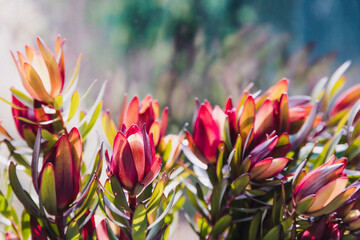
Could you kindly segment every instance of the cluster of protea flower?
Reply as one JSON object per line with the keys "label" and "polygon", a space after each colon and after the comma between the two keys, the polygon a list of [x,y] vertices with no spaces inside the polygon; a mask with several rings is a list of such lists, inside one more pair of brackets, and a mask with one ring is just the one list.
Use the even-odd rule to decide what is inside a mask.
{"label": "cluster of protea flower", "polygon": [[[13,159],[8,169],[10,186],[6,194],[0,193],[0,216],[0,220],[6,224],[6,239],[27,239],[31,233],[32,239],[71,239],[75,238],[88,239],[167,239],[176,211],[188,200],[197,212],[192,218],[193,210],[186,215],[192,227],[201,239],[291,239],[358,238],[360,230],[359,173],[360,144],[360,85],[355,86],[336,97],[345,80],[343,75],[350,63],[343,64],[329,80],[323,79],[315,86],[312,96],[288,96],[288,79],[282,79],[264,93],[245,91],[235,105],[229,97],[223,107],[213,106],[206,100],[201,104],[197,99],[191,132],[182,130],[178,135],[166,133],[169,118],[167,107],[161,112],[158,101],[148,95],[141,101],[135,96],[128,105],[125,95],[117,127],[108,111],[102,115],[102,125],[108,144],[98,143],[99,148],[92,166],[88,166],[89,159],[84,159],[83,154],[87,145],[85,141],[101,112],[101,94],[87,113],[79,112],[79,121],[72,121],[72,127],[67,126],[77,112],[79,104],[79,94],[74,88],[78,73],[79,61],[67,89],[63,91],[65,83],[65,66],[62,40],[57,37],[54,55],[41,40],[37,39],[39,53],[27,45],[25,56],[20,53],[13,57],[28,95],[12,88],[12,103],[5,101],[11,105],[13,116],[18,132],[27,144],[20,144],[0,125],[0,130]],[[25,207],[21,223],[10,203],[12,191]],[[105,182],[101,177],[103,154],[107,164]],[[22,179],[31,179],[32,183],[26,190],[18,176]],[[19,175],[17,164],[22,165],[25,174]],[[26,156],[30,150],[32,156],[30,164]],[[182,159],[181,149],[189,161]]]}

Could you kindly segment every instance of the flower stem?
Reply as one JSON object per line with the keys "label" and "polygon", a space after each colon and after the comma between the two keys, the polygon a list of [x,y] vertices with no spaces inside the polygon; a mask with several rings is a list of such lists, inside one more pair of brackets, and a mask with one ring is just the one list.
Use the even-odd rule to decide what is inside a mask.
{"label": "flower stem", "polygon": [[60,239],[64,239],[65,236],[64,231],[64,219],[62,215],[59,215],[58,217],[57,215],[55,221],[59,231]]}

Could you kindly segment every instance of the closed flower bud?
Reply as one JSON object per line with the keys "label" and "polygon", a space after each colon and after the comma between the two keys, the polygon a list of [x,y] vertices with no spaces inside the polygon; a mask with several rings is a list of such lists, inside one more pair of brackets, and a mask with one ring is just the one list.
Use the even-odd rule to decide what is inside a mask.
{"label": "closed flower bud", "polygon": [[132,194],[137,186],[141,189],[147,186],[157,175],[161,167],[161,158],[155,155],[155,149],[152,134],[148,135],[145,130],[145,126],[141,131],[137,125],[131,125],[125,134],[119,131],[115,137],[113,147],[113,154],[110,161],[110,172],[117,177],[123,187]]}

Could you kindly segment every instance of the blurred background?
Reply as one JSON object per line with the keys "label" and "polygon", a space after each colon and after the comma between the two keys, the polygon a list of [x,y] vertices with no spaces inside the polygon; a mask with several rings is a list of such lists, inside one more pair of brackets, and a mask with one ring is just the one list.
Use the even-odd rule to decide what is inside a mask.
{"label": "blurred background", "polygon": [[[254,82],[257,89],[265,89],[285,76],[291,80],[291,89],[293,94],[306,94],[317,80],[330,74],[338,65],[350,58],[353,62],[347,81],[349,85],[359,81],[357,77],[360,54],[360,1],[314,0],[293,1],[283,0],[270,1],[260,0],[146,0],[105,0],[52,1],[38,0],[0,0],[0,56],[2,96],[9,97],[8,87],[13,86],[20,88],[20,80],[9,51],[23,51],[25,43],[35,47],[35,36],[41,36],[52,49],[58,34],[66,38],[65,53],[67,72],[69,77],[80,53],[84,54],[80,72],[80,90],[85,91],[94,80],[98,78],[97,90],[103,81],[108,80],[105,108],[109,108],[115,118],[119,113],[124,94],[144,96],[149,93],[159,100],[161,106],[169,105],[171,121],[169,131],[175,132],[191,119],[195,96],[202,100],[207,97],[213,104],[222,105],[226,97],[230,95],[236,100],[244,89],[250,82]],[[2,109],[0,118],[4,119],[6,115]]]}
{"label": "blurred background", "polygon": [[[184,123],[191,120],[194,107],[194,98],[209,99],[212,104],[222,105],[229,94],[237,101],[243,90],[250,82],[254,82],[255,88],[264,90],[285,76],[291,80],[290,87],[291,94],[307,94],[319,79],[332,73],[342,62],[351,59],[353,63],[347,75],[349,85],[359,82],[360,40],[360,2],[355,0],[342,1],[334,0],[306,0],[300,1],[278,0],[271,1],[261,0],[107,0],[48,1],[44,0],[0,0],[0,62],[1,82],[0,95],[10,100],[10,86],[22,89],[20,79],[10,54],[10,50],[24,52],[24,44],[35,47],[36,37],[40,35],[53,50],[57,34],[66,38],[65,53],[67,77],[70,76],[79,54],[84,54],[80,70],[80,93],[84,93],[94,80],[98,79],[89,101],[95,97],[102,83],[107,79],[107,88],[103,106],[110,109],[114,119],[118,116],[124,93],[128,93],[131,98],[135,95],[142,97],[149,93],[159,100],[161,106],[169,106],[171,123],[167,131],[177,133]],[[15,130],[10,114],[10,108],[1,102],[0,115],[5,128]]]}

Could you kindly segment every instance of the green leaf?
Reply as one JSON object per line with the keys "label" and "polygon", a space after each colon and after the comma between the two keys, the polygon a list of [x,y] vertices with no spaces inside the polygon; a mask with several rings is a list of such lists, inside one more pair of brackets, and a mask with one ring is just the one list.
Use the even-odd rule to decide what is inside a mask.
{"label": "green leaf", "polygon": [[328,140],[328,141],[325,145],[322,151],[319,155],[317,160],[314,166],[314,168],[318,167],[324,163],[325,161],[325,160],[329,159],[330,156],[334,154],[335,149],[341,138],[343,133],[343,131],[339,131],[335,136]]}
{"label": "green leaf", "polygon": [[265,240],[270,240],[279,239],[280,236],[281,226],[282,225],[278,225],[274,227],[265,235],[266,236],[262,239]]}
{"label": "green leaf", "polygon": [[156,209],[161,199],[162,193],[163,195],[164,188],[164,184],[163,180],[160,180],[156,185],[147,207],[147,213],[149,214]]}
{"label": "green leaf", "polygon": [[209,223],[206,218],[200,217],[197,219],[197,223],[199,231],[200,239],[206,239],[206,238],[211,231],[211,226],[209,226]]}
{"label": "green leaf", "polygon": [[57,110],[61,109],[61,108],[63,105],[63,97],[62,95],[58,95],[55,97],[54,108]]}
{"label": "green leaf", "polygon": [[298,177],[308,160],[306,159],[304,159],[298,166],[295,171],[292,181],[292,189],[296,188],[295,187],[295,184]]}
{"label": "green leaf", "polygon": [[49,149],[55,144],[58,139],[51,134],[50,132],[45,129],[41,129],[41,134],[42,138],[44,138],[47,142],[48,140],[47,148]]}
{"label": "green leaf", "polygon": [[[175,198],[174,196],[173,196],[167,206],[163,213],[150,225],[149,226],[147,229],[149,230],[158,224],[166,215],[170,210],[172,208]],[[169,193],[169,197],[170,196],[176,191],[172,190],[173,191]]]}
{"label": "green leaf", "polygon": [[224,147],[222,147],[220,151],[219,157],[218,157],[217,161],[216,170],[216,174],[219,181],[221,181],[223,177],[222,171],[224,158]]}
{"label": "green leaf", "polygon": [[[160,220],[155,226],[150,229],[146,237],[146,240],[151,240],[155,238],[155,237],[161,229],[164,223],[164,219]],[[158,205],[158,212],[156,218],[159,218],[166,208],[166,199],[164,195],[163,196],[162,194],[161,199]]]}
{"label": "green leaf", "polygon": [[21,231],[23,239],[29,239],[31,233],[30,224],[30,215],[26,212],[28,211],[24,210],[21,217]]}
{"label": "green leaf", "polygon": [[40,211],[28,193],[24,191],[22,187],[16,174],[16,168],[15,164],[11,161],[9,168],[9,176],[10,184],[15,194],[19,200],[24,206],[25,209],[35,216],[40,216]]}
{"label": "green leaf", "polygon": [[195,194],[187,187],[185,188],[188,196],[188,198],[193,206],[202,216],[207,217],[207,214],[205,214],[209,211],[205,208],[205,206],[199,204],[198,201],[199,201]]}
{"label": "green leaf", "polygon": [[100,114],[102,105],[102,102],[100,102],[97,106],[90,120],[85,129],[83,134],[82,135],[82,136],[84,140],[89,133],[93,127],[97,120]]}
{"label": "green leaf", "polygon": [[17,153],[16,152],[17,149],[13,146],[9,140],[5,139],[2,141],[6,144],[11,155],[16,161],[18,163],[23,166],[27,169],[30,169],[31,167],[27,160],[21,155]]}
{"label": "green leaf", "polygon": [[350,161],[354,158],[360,154],[360,137],[359,137],[351,144],[350,145],[346,150],[345,149],[344,156],[347,157]]}
{"label": "green leaf", "polygon": [[132,235],[133,239],[141,240],[145,240],[146,236],[147,228],[147,218],[145,205],[143,203],[139,203],[135,210],[133,217],[132,224]]}
{"label": "green leaf", "polygon": [[10,90],[15,97],[22,103],[29,108],[33,108],[34,104],[34,103],[33,99],[29,97],[25,94],[18,90],[13,88],[10,89]]}
{"label": "green leaf", "polygon": [[53,165],[49,162],[44,168],[42,174],[42,176],[40,188],[40,193],[42,201],[46,209],[50,214],[55,215],[57,214],[57,203],[56,196],[55,179],[55,175]]}
{"label": "green leaf", "polygon": [[79,102],[80,100],[78,91],[75,91],[72,96],[70,104],[69,112],[68,116],[67,121],[68,122],[73,118],[79,106]]}
{"label": "green leaf", "polygon": [[232,218],[230,215],[226,215],[222,217],[215,223],[215,224],[212,230],[211,235],[214,237],[222,233],[226,230],[226,228],[230,226]]}
{"label": "green leaf", "polygon": [[115,200],[119,206],[123,207],[125,210],[129,211],[130,209],[127,202],[125,194],[122,188],[120,183],[116,177],[117,176],[112,175],[110,179],[111,179],[111,184],[112,190],[114,194],[115,198]]}
{"label": "green leaf", "polygon": [[109,239],[112,240],[118,240],[118,239],[114,233],[113,232],[110,226],[107,218],[105,218],[107,231]]}
{"label": "green leaf", "polygon": [[234,155],[230,163],[231,169],[231,173],[233,178],[235,178],[241,174],[239,170],[240,170],[241,161],[242,151],[242,141],[241,136],[240,134],[237,138],[233,152],[234,151],[235,151]]}
{"label": "green leaf", "polygon": [[297,214],[301,214],[307,211],[316,199],[316,195],[314,194],[312,194],[302,199],[297,205],[295,210]]}
{"label": "green leaf", "polygon": [[287,231],[291,227],[293,223],[293,219],[289,217],[290,218],[288,218],[285,220],[281,222],[282,227],[284,231]]}
{"label": "green leaf", "polygon": [[226,189],[228,185],[228,180],[226,179],[224,179],[214,188],[212,197],[211,198],[211,210],[212,216],[216,217],[214,218],[216,219],[221,210],[221,205]]}
{"label": "green leaf", "polygon": [[231,192],[234,197],[238,196],[243,193],[243,192],[248,184],[249,184],[250,180],[250,174],[248,173],[246,173],[239,176],[239,177],[232,182],[231,187]]}
{"label": "green leaf", "polygon": [[0,190],[0,213],[5,217],[9,218],[10,216],[10,214],[8,202],[2,192]]}
{"label": "green leaf", "polygon": [[249,230],[249,240],[254,240],[258,239],[257,236],[258,231],[259,229],[261,218],[261,213],[259,210],[254,216],[251,222]]}
{"label": "green leaf", "polygon": [[66,240],[72,240],[79,239],[80,236],[79,227],[77,223],[77,222],[73,221],[75,222],[71,222],[67,230],[66,235]]}
{"label": "green leaf", "polygon": [[12,108],[20,110],[25,110],[25,108],[20,107],[8,101],[2,97],[0,97],[0,100],[12,107]]}

